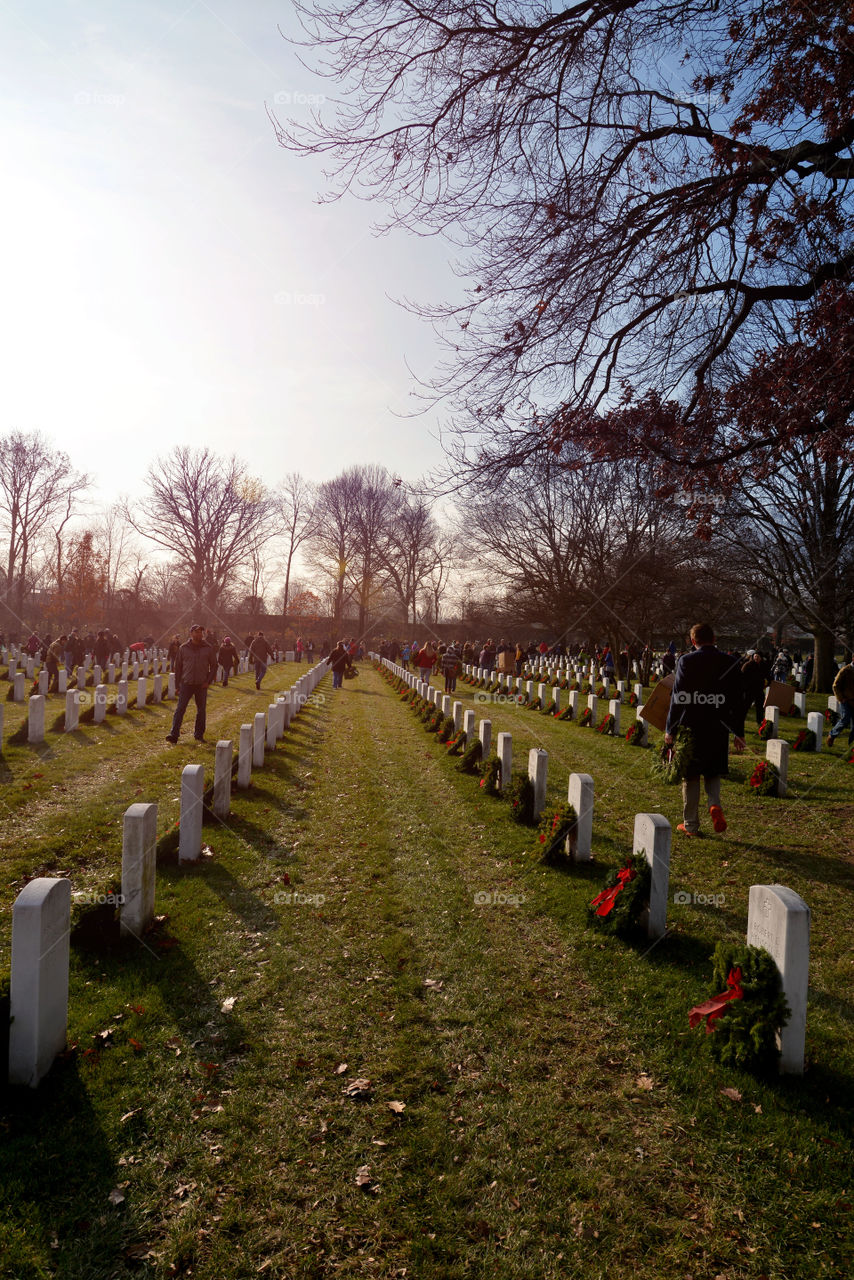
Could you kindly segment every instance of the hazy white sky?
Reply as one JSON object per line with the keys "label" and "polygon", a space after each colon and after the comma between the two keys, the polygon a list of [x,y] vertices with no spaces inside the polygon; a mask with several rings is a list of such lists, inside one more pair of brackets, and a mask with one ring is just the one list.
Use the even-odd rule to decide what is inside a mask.
{"label": "hazy white sky", "polygon": [[297,31],[291,0],[10,0],[1,7],[4,206],[2,206],[3,431],[41,429],[97,480],[99,499],[136,491],[152,458],[179,443],[238,453],[267,483],[294,469],[318,481],[357,461],[379,462],[411,481],[441,460],[435,416],[401,420],[393,411],[414,409],[407,363],[425,377],[441,354],[429,327],[395,305],[387,295],[439,300],[459,290],[448,263],[452,252],[441,241],[370,235],[377,211],[352,199],[320,207],[314,199],[323,182],[320,166],[280,150],[267,114],[306,116],[307,98],[330,88],[306,72],[277,29]]}

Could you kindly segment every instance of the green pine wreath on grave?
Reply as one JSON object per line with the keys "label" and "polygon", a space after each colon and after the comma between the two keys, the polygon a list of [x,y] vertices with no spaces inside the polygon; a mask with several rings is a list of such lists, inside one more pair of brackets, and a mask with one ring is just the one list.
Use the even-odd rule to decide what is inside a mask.
{"label": "green pine wreath on grave", "polygon": [[639,705],[639,701],[638,695],[633,691],[628,698],[628,705],[631,707],[635,707]]}
{"label": "green pine wreath on grave", "polygon": [[442,711],[438,708],[434,708],[432,712],[428,717],[425,724],[426,731],[430,733],[437,733],[443,723]]}
{"label": "green pine wreath on grave", "polygon": [[682,726],[676,728],[672,747],[663,742],[659,752],[653,760],[651,767],[652,776],[657,780],[669,785],[675,785],[683,780],[694,753],[693,735],[689,729]]}
{"label": "green pine wreath on grave", "polygon": [[602,890],[589,904],[587,910],[588,922],[606,933],[625,938],[631,934],[639,918],[649,904],[651,885],[651,869],[642,851],[628,859],[623,867],[613,869],[609,872]]}
{"label": "green pine wreath on grave", "polygon": [[558,710],[555,702],[553,698],[541,712],[541,715],[553,717],[557,716]]}
{"label": "green pine wreath on grave", "polygon": [[514,772],[506,791],[502,792],[508,802],[512,820],[522,825],[533,825],[534,819],[535,788],[532,779],[526,774],[520,771]]}
{"label": "green pine wreath on grave", "polygon": [[767,760],[762,760],[757,763],[746,784],[755,796],[766,796],[779,797],[780,775],[778,768],[771,762]]}
{"label": "green pine wreath on grave", "polygon": [[526,701],[526,709],[533,711],[537,711],[541,710],[541,700],[537,695],[529,701]]}
{"label": "green pine wreath on grave", "polygon": [[454,735],[455,729],[454,717],[449,715],[441,719],[437,734],[438,740],[446,745]]}
{"label": "green pine wreath on grave", "polygon": [[[571,804],[566,803],[558,806],[546,809],[541,817],[538,832],[539,843],[543,845],[542,858],[544,862],[560,861],[565,858],[565,844],[568,837],[571,841],[577,831],[578,817],[576,810]],[[573,842],[570,849],[574,849]]]}
{"label": "green pine wreath on grave", "polygon": [[597,727],[597,732],[606,735],[612,735],[616,724],[615,716],[611,713],[606,713]]}
{"label": "green pine wreath on grave", "polygon": [[479,785],[487,795],[494,796],[500,795],[501,779],[501,761],[497,753],[492,753],[481,767],[481,777]]}
{"label": "green pine wreath on grave", "polygon": [[771,955],[764,949],[745,944],[721,941],[716,945],[713,958],[712,999],[690,1010],[689,1025],[693,1028],[705,1019],[705,1027],[713,1055],[723,1066],[739,1068],[766,1075],[776,1069],[779,1057],[777,1034],[791,1014],[783,993],[780,973]]}
{"label": "green pine wreath on grave", "polygon": [[792,750],[796,752],[814,752],[816,749],[817,741],[815,732],[807,728],[800,730],[792,746]]}
{"label": "green pine wreath on grave", "polygon": [[625,735],[626,742],[630,745],[639,747],[644,745],[644,727],[640,720],[636,720],[629,729]]}
{"label": "green pine wreath on grave", "polygon": [[592,723],[593,717],[592,710],[587,706],[581,714],[578,721],[579,727],[587,727]]}
{"label": "green pine wreath on grave", "polygon": [[571,705],[567,705],[563,710],[559,712],[555,717],[559,720],[564,721],[573,719],[573,714]]}
{"label": "green pine wreath on grave", "polygon": [[767,741],[771,739],[773,732],[773,726],[771,721],[764,718],[758,727],[758,736],[761,741]]}
{"label": "green pine wreath on grave", "polygon": [[447,755],[457,756],[462,754],[466,745],[467,736],[464,730],[461,730],[447,742]]}
{"label": "green pine wreath on grave", "polygon": [[459,763],[458,768],[465,773],[474,774],[478,772],[482,760],[483,750],[483,745],[480,738],[475,738],[466,746]]}

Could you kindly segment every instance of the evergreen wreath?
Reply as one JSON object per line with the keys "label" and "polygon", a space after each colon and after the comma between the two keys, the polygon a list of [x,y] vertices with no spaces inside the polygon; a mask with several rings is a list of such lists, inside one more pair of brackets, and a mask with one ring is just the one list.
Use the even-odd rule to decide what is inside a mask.
{"label": "evergreen wreath", "polygon": [[481,767],[481,773],[480,786],[488,796],[496,796],[500,794],[501,778],[501,765],[500,758],[496,753],[492,753]]}
{"label": "evergreen wreath", "polygon": [[447,754],[455,756],[462,754],[466,746],[467,736],[464,730],[460,730],[448,743],[447,750]]}
{"label": "evergreen wreath", "polygon": [[[565,855],[565,845],[567,838],[573,837],[577,831],[578,815],[573,806],[567,803],[553,808],[547,808],[542,815],[539,826],[538,839],[543,848],[542,855],[543,861],[561,861]],[[574,851],[574,842],[570,849]]]}
{"label": "evergreen wreath", "polygon": [[636,693],[632,692],[628,698],[628,705],[631,707],[636,707],[639,703],[639,699]]}
{"label": "evergreen wreath", "polygon": [[466,747],[463,753],[458,766],[461,772],[472,774],[477,773],[482,760],[483,750],[483,745],[480,738],[474,738]]}
{"label": "evergreen wreath", "polygon": [[640,720],[636,720],[625,735],[626,742],[630,745],[639,747],[644,745],[644,727]]}
{"label": "evergreen wreath", "polygon": [[776,766],[768,760],[760,760],[747,780],[748,785],[753,795],[779,797],[780,773]]}
{"label": "evergreen wreath", "polygon": [[629,936],[643,911],[648,907],[651,887],[651,869],[642,851],[627,860],[623,867],[612,869],[608,874],[603,889],[589,904],[587,910],[589,923],[610,934],[621,937]]}
{"label": "evergreen wreath", "polygon": [[693,1009],[689,1017],[690,1026],[695,1026],[705,1017],[711,1052],[722,1065],[766,1074],[776,1069],[779,1057],[777,1034],[791,1014],[783,993],[780,973],[773,959],[765,949],[738,943],[718,942],[714,952],[713,994],[741,991],[741,995],[732,995],[724,1002],[713,999]]}
{"label": "evergreen wreath", "polygon": [[801,729],[792,747],[793,751],[808,752],[816,750],[817,740],[815,734],[811,729]]}
{"label": "evergreen wreath", "polygon": [[541,701],[539,697],[535,697],[525,704],[527,709],[531,711],[537,711],[541,710]]}
{"label": "evergreen wreath", "polygon": [[574,679],[568,686],[568,691],[580,691],[581,686],[578,679]]}
{"label": "evergreen wreath", "polygon": [[438,730],[438,741],[447,744],[454,735],[455,731],[454,717],[449,715],[441,719]]}
{"label": "evergreen wreath", "polygon": [[571,720],[573,719],[573,714],[572,707],[569,703],[563,710],[559,712],[556,718],[562,721]]}
{"label": "evergreen wreath", "polygon": [[502,792],[509,804],[511,818],[517,823],[530,826],[534,824],[534,813],[535,791],[534,783],[526,773],[520,772],[514,772],[506,791]]}
{"label": "evergreen wreath", "polygon": [[761,741],[767,741],[771,739],[773,734],[773,726],[771,721],[764,718],[758,727],[758,736]]}
{"label": "evergreen wreath", "polygon": [[545,716],[555,717],[558,713],[558,708],[553,698],[541,712]]}
{"label": "evergreen wreath", "polygon": [[611,713],[606,713],[597,727],[597,732],[604,735],[613,735],[616,723],[615,716]]}
{"label": "evergreen wreath", "polygon": [[579,727],[586,727],[592,723],[593,717],[592,710],[588,706],[581,714],[578,721]]}
{"label": "evergreen wreath", "polygon": [[435,708],[427,719],[425,726],[427,732],[432,733],[437,733],[443,722],[442,714],[440,709]]}
{"label": "evergreen wreath", "polygon": [[607,692],[604,685],[598,685],[596,692],[596,697],[603,697],[607,696]]}
{"label": "evergreen wreath", "polygon": [[676,728],[672,747],[663,742],[658,754],[652,763],[651,770],[652,776],[658,781],[671,785],[675,785],[683,780],[694,753],[694,744],[692,732],[683,726]]}

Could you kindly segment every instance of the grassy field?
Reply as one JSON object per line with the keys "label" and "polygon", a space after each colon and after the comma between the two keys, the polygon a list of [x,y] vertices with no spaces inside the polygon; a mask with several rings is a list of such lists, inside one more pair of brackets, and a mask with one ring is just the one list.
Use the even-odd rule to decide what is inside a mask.
{"label": "grassy field", "polygon": [[[753,730],[724,790],[727,835],[680,843],[674,832],[671,889],[700,899],[669,905],[669,935],[652,948],[606,939],[586,928],[585,905],[630,849],[634,814],[643,809],[681,820],[679,791],[650,780],[650,752],[458,688],[458,698],[513,736],[517,762],[535,745],[549,750],[549,797],[564,800],[570,771],[590,772],[596,783],[593,865],[559,869],[541,863],[534,832],[509,822],[506,805],[483,794],[368,664],[338,692],[327,679],[246,792],[234,792],[231,819],[205,827],[206,853],[197,865],[178,867],[173,850],[181,765],[202,760],[212,776],[214,744],[268,704],[247,675],[211,695],[207,745],[164,743],[172,706],[151,707],[49,739],[46,750],[11,744],[4,752],[1,945],[7,974],[11,904],[28,876],[68,874],[77,893],[99,894],[119,875],[123,810],[137,800],[159,803],[158,925],[142,946],[72,945],[69,1050],[37,1091],[7,1090],[0,1111],[0,1275],[7,1277],[303,1277],[552,1278],[743,1280],[849,1277],[854,1269],[852,946],[854,812],[849,802],[854,767],[826,754],[791,756],[789,799],[755,799],[743,783],[761,747]],[[714,1064],[701,1031],[688,1031],[687,1009],[707,995],[715,941],[744,938],[749,884],[780,882],[796,889],[813,909],[806,1075],[763,1083]],[[269,689],[287,687],[301,669],[273,667]],[[6,703],[7,735],[24,711]]]}

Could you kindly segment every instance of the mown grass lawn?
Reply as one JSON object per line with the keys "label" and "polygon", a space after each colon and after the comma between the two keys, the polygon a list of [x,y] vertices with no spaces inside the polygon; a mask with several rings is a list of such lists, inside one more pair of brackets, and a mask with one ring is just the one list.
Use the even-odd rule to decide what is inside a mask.
{"label": "mown grass lawn", "polygon": [[[0,1117],[0,1274],[12,1277],[450,1277],[802,1278],[850,1276],[854,1262],[852,1162],[852,767],[823,755],[792,757],[789,800],[755,800],[743,784],[750,761],[737,761],[723,795],[730,828],[725,836],[674,844],[671,889],[718,900],[669,906],[670,934],[653,948],[607,940],[585,927],[585,903],[630,848],[634,813],[646,809],[680,821],[679,791],[650,781],[650,752],[504,704],[483,703],[461,685],[457,697],[513,736],[518,762],[537,744],[550,752],[550,797],[564,799],[569,771],[591,772],[597,785],[593,866],[559,869],[541,864],[535,834],[510,822],[503,802],[485,797],[368,665],[334,695],[329,678],[245,793],[234,791],[231,819],[204,828],[209,854],[188,869],[168,852],[184,762],[213,763],[213,744],[267,705],[248,677],[212,696],[207,746],[166,746],[170,704],[49,741],[48,753],[7,748],[2,863],[4,971],[8,971],[9,909],[26,875],[70,873],[75,890],[97,890],[118,873],[123,810],[136,800],[157,800],[164,852],[158,869],[157,912],[166,917],[141,947],[73,948],[68,1042],[74,1047],[36,1091],[8,1090]],[[700,1032],[688,1032],[687,1009],[707,994],[712,946],[721,937],[744,938],[749,884],[783,882],[804,896],[814,912],[806,1075],[764,1082],[716,1067]],[[271,668],[270,687],[286,687],[300,669]],[[485,894],[519,901],[481,906]]]}

